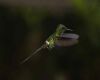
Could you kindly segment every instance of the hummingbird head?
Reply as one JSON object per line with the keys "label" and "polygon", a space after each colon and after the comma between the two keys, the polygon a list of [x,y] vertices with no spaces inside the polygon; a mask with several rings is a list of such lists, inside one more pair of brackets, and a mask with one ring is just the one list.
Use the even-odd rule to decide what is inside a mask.
{"label": "hummingbird head", "polygon": [[67,27],[62,24],[58,25],[58,26],[56,30],[56,36],[59,37],[66,31],[70,30],[71,32],[72,30],[67,28]]}
{"label": "hummingbird head", "polygon": [[72,30],[67,28],[67,27],[62,24],[60,24],[57,29],[57,31],[61,31],[64,32],[70,30],[68,31],[72,31]]}

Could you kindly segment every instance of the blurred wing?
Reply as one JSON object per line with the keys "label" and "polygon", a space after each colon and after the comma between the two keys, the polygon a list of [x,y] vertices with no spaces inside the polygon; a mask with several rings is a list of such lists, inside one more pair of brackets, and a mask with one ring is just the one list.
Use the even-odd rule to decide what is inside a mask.
{"label": "blurred wing", "polygon": [[61,35],[61,37],[71,39],[78,39],[79,37],[79,35],[72,33],[65,33]]}
{"label": "blurred wing", "polygon": [[56,46],[65,47],[72,46],[78,43],[78,40],[74,40],[76,39],[72,40],[74,39],[70,40],[59,40],[56,42]]}
{"label": "blurred wing", "polygon": [[67,34],[63,34],[61,37],[61,39],[58,39],[56,42],[56,46],[59,46],[64,47],[67,46],[65,47],[70,46],[77,44],[78,42],[79,35],[71,33],[65,33]]}

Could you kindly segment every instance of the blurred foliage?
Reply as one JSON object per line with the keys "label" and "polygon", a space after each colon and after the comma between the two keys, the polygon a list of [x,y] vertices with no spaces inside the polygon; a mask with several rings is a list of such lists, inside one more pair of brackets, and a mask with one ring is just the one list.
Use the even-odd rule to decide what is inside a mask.
{"label": "blurred foliage", "polygon": [[[60,17],[56,12],[56,15],[50,14],[52,13],[45,8],[41,8],[23,7],[16,7],[0,6],[0,38],[1,36],[0,43],[0,65],[1,69],[0,74],[1,75],[3,79],[0,80],[40,80],[44,79],[49,80],[53,80],[53,77],[59,73],[63,73],[67,76],[69,80],[99,80],[100,78],[99,76],[100,72],[100,48],[99,50],[100,44],[100,35],[99,37],[100,29],[100,14],[100,5],[99,0],[73,0],[72,3],[72,8],[64,13],[64,15],[60,15]],[[42,45],[42,44],[49,35],[55,30],[56,26],[61,23],[65,25],[74,30],[74,32],[80,35],[79,44],[72,46],[68,47],[56,48],[50,51],[46,50],[41,51],[40,54],[38,54],[26,63],[22,65],[19,65],[20,61],[24,58],[28,56],[29,54],[40,46]]]}
{"label": "blurred foliage", "polygon": [[87,28],[86,32],[87,30],[87,34],[92,44],[99,47],[100,46],[99,41],[100,38],[99,37],[100,23],[99,24],[100,18],[100,14],[99,16],[100,12],[100,5],[98,0],[90,0],[92,1],[86,0],[73,0],[74,2],[75,9],[79,10],[77,11],[79,12],[83,15],[87,23],[86,26],[87,24],[86,30]]}

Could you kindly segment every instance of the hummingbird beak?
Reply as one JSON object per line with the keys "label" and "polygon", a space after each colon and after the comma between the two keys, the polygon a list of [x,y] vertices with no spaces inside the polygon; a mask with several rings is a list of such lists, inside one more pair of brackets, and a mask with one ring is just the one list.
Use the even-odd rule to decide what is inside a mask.
{"label": "hummingbird beak", "polygon": [[66,27],[66,31],[73,31],[73,30]]}

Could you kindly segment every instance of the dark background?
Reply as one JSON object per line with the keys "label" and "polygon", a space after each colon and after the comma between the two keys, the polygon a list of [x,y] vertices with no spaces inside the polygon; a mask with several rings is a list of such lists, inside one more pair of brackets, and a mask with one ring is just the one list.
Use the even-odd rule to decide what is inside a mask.
{"label": "dark background", "polygon": [[[33,6],[25,5],[26,4],[18,5],[14,6],[14,3],[11,4],[3,3],[0,5],[0,80],[100,80],[100,5],[98,0],[73,0],[68,3],[64,3],[60,1],[57,4],[53,5],[53,2],[49,4],[45,5],[41,3],[37,5]],[[48,36],[53,33],[56,28],[58,24],[63,24],[68,27],[74,30],[74,32],[80,35],[79,42],[77,45],[67,47],[55,48],[54,49],[50,51],[46,49],[45,49],[41,51],[24,64],[20,64],[20,62],[28,56],[33,51],[40,47]]]}

